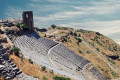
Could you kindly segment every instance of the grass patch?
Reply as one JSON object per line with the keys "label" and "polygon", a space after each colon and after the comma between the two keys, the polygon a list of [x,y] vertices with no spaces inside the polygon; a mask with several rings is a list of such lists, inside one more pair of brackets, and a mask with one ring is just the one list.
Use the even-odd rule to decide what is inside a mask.
{"label": "grass patch", "polygon": [[55,80],[70,80],[70,78],[63,77],[55,76],[52,78]]}
{"label": "grass patch", "polygon": [[48,78],[44,76],[43,75],[43,80],[48,80]]}
{"label": "grass patch", "polygon": [[39,79],[37,76],[33,76],[33,78],[38,78]]}
{"label": "grass patch", "polygon": [[118,78],[119,77],[118,74],[113,71],[111,71],[111,75],[112,73],[113,77]]}
{"label": "grass patch", "polygon": [[6,27],[6,25],[4,24],[1,26]]}

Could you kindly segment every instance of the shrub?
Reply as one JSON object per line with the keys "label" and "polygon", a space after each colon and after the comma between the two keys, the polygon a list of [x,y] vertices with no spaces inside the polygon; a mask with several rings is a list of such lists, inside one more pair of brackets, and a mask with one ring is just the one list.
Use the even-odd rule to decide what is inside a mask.
{"label": "shrub", "polygon": [[42,70],[45,71],[46,69],[46,67],[44,66],[42,66]]}
{"label": "shrub", "polygon": [[78,37],[78,42],[82,42],[83,41],[79,38]]}
{"label": "shrub", "polygon": [[100,52],[99,48],[96,48],[97,51]]}
{"label": "shrub", "polygon": [[74,36],[77,36],[77,33],[74,33]]}
{"label": "shrub", "polygon": [[102,43],[101,43],[97,40],[96,39],[98,45],[99,44],[101,47],[102,45]]}
{"label": "shrub", "polygon": [[85,51],[89,54],[90,52],[91,54],[91,50],[90,50]]}
{"label": "shrub", "polygon": [[30,58],[29,61],[32,65],[33,63],[33,62]]}
{"label": "shrub", "polygon": [[96,32],[97,35],[102,35],[98,32]]}
{"label": "shrub", "polygon": [[105,52],[102,52],[103,55],[106,55]]}
{"label": "shrub", "polygon": [[33,76],[33,78],[39,78],[37,76]]}
{"label": "shrub", "polygon": [[6,25],[4,24],[1,26],[6,27]]}
{"label": "shrub", "polygon": [[79,51],[78,49],[79,53],[83,53],[80,49]]}
{"label": "shrub", "polygon": [[77,42],[81,42],[83,41],[79,38],[75,36],[75,39],[79,41]]}
{"label": "shrub", "polygon": [[25,24],[22,25],[23,30],[29,30],[29,26],[28,26]]}
{"label": "shrub", "polygon": [[50,73],[53,74],[54,74],[53,70],[51,70]]}
{"label": "shrub", "polygon": [[70,80],[70,78],[61,77],[57,76],[54,76],[53,79],[56,80]]}
{"label": "shrub", "polygon": [[111,76],[107,74],[106,77],[106,78],[110,80],[111,78]]}
{"label": "shrub", "polygon": [[43,80],[48,80],[48,78],[44,76],[43,75]]}
{"label": "shrub", "polygon": [[52,24],[51,26],[53,29],[56,28],[56,25]]}
{"label": "shrub", "polygon": [[19,29],[20,27],[20,23],[16,23],[16,25]]}
{"label": "shrub", "polygon": [[113,71],[111,71],[111,73],[115,78],[119,77],[118,74]]}
{"label": "shrub", "polygon": [[20,49],[17,47],[13,47],[12,52],[14,52],[16,56],[19,56],[20,52],[19,54]]}
{"label": "shrub", "polygon": [[120,58],[118,58],[118,61],[120,61]]}

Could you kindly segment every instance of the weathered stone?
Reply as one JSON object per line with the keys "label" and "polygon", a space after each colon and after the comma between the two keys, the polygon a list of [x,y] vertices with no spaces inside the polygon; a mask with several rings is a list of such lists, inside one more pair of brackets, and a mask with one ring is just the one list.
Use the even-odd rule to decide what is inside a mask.
{"label": "weathered stone", "polygon": [[13,30],[9,30],[5,33],[8,34],[14,34],[16,32]]}
{"label": "weathered stone", "polygon": [[0,28],[0,34],[4,34],[4,30],[3,32]]}
{"label": "weathered stone", "polygon": [[46,28],[40,29],[36,27],[35,29],[38,31],[43,32],[47,32],[47,29]]}
{"label": "weathered stone", "polygon": [[3,38],[5,39],[0,39],[0,43],[7,43],[7,38]]}
{"label": "weathered stone", "polygon": [[15,26],[13,23],[8,23],[7,26],[10,27]]}
{"label": "weathered stone", "polygon": [[31,11],[24,11],[22,15],[23,17],[23,24],[25,24],[30,27],[30,31],[33,31],[34,29],[33,16],[33,12]]}

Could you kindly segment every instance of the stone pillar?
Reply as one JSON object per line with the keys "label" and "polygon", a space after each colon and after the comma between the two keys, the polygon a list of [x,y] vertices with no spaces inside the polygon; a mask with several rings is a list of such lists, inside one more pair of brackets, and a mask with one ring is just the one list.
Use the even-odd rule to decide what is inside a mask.
{"label": "stone pillar", "polygon": [[34,29],[33,14],[33,12],[31,11],[23,11],[22,18],[23,16],[23,24],[25,24],[30,27],[30,31],[33,31]]}

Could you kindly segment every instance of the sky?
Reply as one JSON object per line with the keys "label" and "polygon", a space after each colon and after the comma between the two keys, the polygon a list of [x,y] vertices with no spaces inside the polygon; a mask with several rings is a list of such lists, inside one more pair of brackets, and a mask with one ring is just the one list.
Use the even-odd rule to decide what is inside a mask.
{"label": "sky", "polygon": [[22,12],[25,11],[33,11],[34,15],[34,21],[35,27],[44,28],[51,26],[53,24],[57,25],[58,26],[71,27],[83,29],[95,31],[99,32],[107,36],[112,39],[116,42],[120,44],[120,0],[0,0],[0,19],[15,18],[22,18]]}

